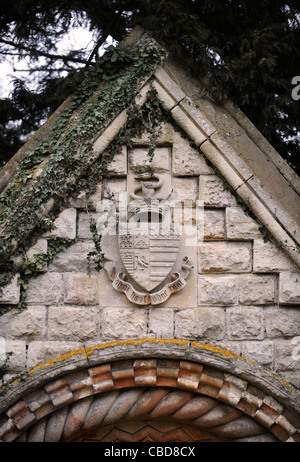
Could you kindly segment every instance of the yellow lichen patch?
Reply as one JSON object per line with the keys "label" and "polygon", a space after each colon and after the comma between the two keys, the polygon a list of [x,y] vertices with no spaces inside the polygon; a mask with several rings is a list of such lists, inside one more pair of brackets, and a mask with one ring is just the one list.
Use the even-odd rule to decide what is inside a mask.
{"label": "yellow lichen patch", "polygon": [[207,344],[195,342],[191,342],[191,346],[193,347],[197,347],[205,350],[210,351],[214,353],[218,353],[226,357],[241,357],[235,353],[232,352],[218,347]]}

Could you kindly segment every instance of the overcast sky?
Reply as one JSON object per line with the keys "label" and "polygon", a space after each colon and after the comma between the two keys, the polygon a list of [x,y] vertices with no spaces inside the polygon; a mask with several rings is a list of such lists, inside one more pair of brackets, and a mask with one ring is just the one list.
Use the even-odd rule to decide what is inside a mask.
{"label": "overcast sky", "polygon": [[[24,78],[26,81],[28,78],[27,72],[18,72],[17,69],[28,69],[28,64],[26,60],[19,61],[15,58],[15,62],[8,61],[0,63],[0,98],[8,97],[13,88],[13,84],[12,81],[13,77]],[[83,28],[76,28],[71,31],[58,45],[58,53],[62,54],[67,52],[70,48],[75,49],[87,48],[87,51],[92,51],[94,45],[92,33],[88,30]]]}

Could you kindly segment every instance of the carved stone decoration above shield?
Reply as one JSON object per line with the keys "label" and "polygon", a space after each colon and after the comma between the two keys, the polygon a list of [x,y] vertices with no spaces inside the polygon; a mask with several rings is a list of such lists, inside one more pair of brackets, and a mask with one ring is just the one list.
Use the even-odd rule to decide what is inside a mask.
{"label": "carved stone decoration above shield", "polygon": [[[186,285],[186,281],[194,265],[184,253],[184,240],[182,234],[182,229],[173,222],[172,211],[168,200],[171,193],[170,184],[171,176],[169,171],[147,167],[140,170],[136,168],[127,180],[128,189],[127,196],[128,204],[121,204],[120,208],[126,209],[126,219],[118,223],[116,235],[107,233],[102,236],[102,250],[104,254],[104,266],[115,290],[124,293],[130,302],[140,305],[157,305],[163,303],[175,292],[181,291]],[[121,215],[119,209],[118,218]]]}

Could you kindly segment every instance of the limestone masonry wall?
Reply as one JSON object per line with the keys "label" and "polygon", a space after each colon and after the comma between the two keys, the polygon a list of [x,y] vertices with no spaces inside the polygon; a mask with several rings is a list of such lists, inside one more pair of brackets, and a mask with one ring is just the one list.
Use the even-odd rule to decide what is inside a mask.
{"label": "limestone masonry wall", "polygon": [[[5,380],[49,359],[78,348],[112,340],[134,339],[148,337],[175,338],[197,340],[229,350],[279,373],[297,387],[300,387],[300,274],[296,266],[276,244],[270,241],[264,242],[259,223],[247,215],[221,179],[179,133],[166,124],[153,160],[169,175],[167,183],[171,188],[171,199],[191,199],[194,205],[197,199],[204,200],[204,237],[189,253],[194,266],[183,291],[174,294],[159,306],[137,306],[128,301],[123,293],[115,291],[105,270],[98,271],[92,267],[88,273],[87,254],[95,249],[90,228],[90,218],[97,220],[102,213],[96,211],[97,203],[104,198],[113,199],[117,205],[118,193],[127,192],[131,165],[137,155],[139,159],[146,150],[142,140],[136,140],[136,148],[130,151],[125,147],[110,166],[111,175],[100,183],[94,195],[87,199],[83,190],[77,199],[70,199],[68,207],[57,218],[54,230],[42,236],[28,254],[28,258],[34,258],[35,253],[46,252],[48,240],[55,236],[77,240],[68,249],[60,253],[48,267],[42,269],[38,277],[30,279],[26,298],[27,308],[20,312],[13,310],[2,315],[0,319],[0,336],[5,339],[6,352],[11,353],[7,362]],[[0,304],[19,304],[20,290],[16,277],[3,291]]]}

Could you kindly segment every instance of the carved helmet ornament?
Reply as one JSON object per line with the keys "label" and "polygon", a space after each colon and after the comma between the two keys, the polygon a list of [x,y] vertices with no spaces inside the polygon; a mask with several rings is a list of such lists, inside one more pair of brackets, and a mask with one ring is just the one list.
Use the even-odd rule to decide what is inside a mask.
{"label": "carved helmet ornament", "polygon": [[[166,197],[160,196],[160,190],[163,184],[163,176],[150,172],[139,173],[135,178],[138,184],[130,194],[130,202],[127,209],[131,216],[129,221],[119,220],[117,236],[106,234],[102,237],[102,249],[104,253],[104,267],[112,282],[114,289],[124,293],[131,302],[140,305],[157,305],[163,303],[175,292],[182,290],[186,285],[186,280],[193,266],[187,257],[182,255],[182,234],[172,221],[170,205]],[[112,252],[112,247],[119,250],[119,255],[110,256]]]}

